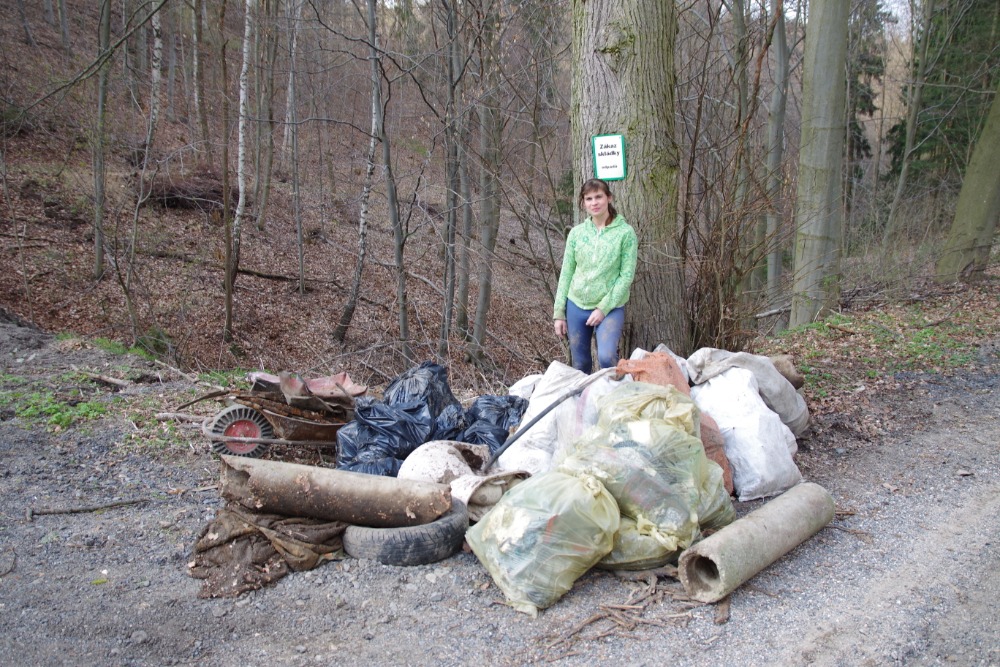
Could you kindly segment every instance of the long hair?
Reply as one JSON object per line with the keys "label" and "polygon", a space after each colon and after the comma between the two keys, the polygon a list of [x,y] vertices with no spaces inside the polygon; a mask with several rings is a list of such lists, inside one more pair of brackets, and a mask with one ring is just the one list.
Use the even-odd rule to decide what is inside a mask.
{"label": "long hair", "polygon": [[[614,198],[607,183],[603,180],[594,178],[588,180],[582,185],[579,196],[579,208],[585,211],[584,198],[586,194],[597,191],[601,191],[610,199]],[[609,214],[608,223],[613,222],[618,215],[613,203],[609,202],[608,209]]]}

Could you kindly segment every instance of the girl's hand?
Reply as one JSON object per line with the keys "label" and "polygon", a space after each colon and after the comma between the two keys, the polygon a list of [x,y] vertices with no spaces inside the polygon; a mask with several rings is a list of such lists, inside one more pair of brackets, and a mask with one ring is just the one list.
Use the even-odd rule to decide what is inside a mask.
{"label": "girl's hand", "polygon": [[557,336],[563,337],[567,337],[567,322],[563,318],[558,320],[554,320],[554,329]]}
{"label": "girl's hand", "polygon": [[596,327],[602,322],[606,315],[599,309],[594,309],[586,321],[586,325],[590,327]]}

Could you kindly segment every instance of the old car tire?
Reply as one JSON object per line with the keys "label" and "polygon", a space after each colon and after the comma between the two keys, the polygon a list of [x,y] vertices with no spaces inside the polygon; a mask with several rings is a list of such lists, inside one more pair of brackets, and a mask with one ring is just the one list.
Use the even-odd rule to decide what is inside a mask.
{"label": "old car tire", "polygon": [[343,536],[343,548],[351,557],[372,559],[387,565],[410,566],[428,564],[442,560],[457,552],[460,548],[469,524],[466,504],[453,498],[451,510],[429,524],[397,528],[374,528],[349,525]]}
{"label": "old car tire", "polygon": [[[270,439],[274,437],[273,427],[262,413],[252,408],[241,405],[233,405],[226,408],[216,415],[209,429],[211,434],[232,437],[240,437]],[[260,457],[267,448],[267,443],[262,443],[216,440],[212,440],[211,448],[214,453],[250,457]]]}

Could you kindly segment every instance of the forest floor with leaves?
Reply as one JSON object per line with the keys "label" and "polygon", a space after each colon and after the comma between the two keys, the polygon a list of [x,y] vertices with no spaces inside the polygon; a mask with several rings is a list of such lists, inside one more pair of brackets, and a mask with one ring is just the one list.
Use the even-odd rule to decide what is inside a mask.
{"label": "forest floor with leaves", "polygon": [[[642,665],[674,664],[993,665],[1000,662],[1000,641],[994,629],[999,596],[1000,478],[996,447],[1000,438],[1000,294],[995,279],[978,287],[924,288],[904,303],[869,303],[762,343],[763,351],[792,353],[806,377],[805,393],[814,421],[795,458],[806,479],[824,485],[837,501],[834,523],[714,606],[688,601],[678,581],[648,576],[632,580],[596,570],[582,577],[565,597],[534,620],[509,608],[483,566],[467,551],[434,565],[405,568],[347,559],[288,576],[273,586],[235,598],[200,599],[200,582],[186,575],[194,540],[222,503],[218,493],[218,464],[201,433],[163,415],[217,385],[238,382],[233,376],[186,374],[103,341],[45,333],[6,313],[0,320],[0,479],[5,503],[0,513],[0,657],[5,664],[144,665],[344,664],[487,665],[623,663]],[[268,457],[323,465],[318,453],[275,447]],[[190,409],[203,417],[219,407],[206,402]],[[740,515],[761,505],[737,502]]]}

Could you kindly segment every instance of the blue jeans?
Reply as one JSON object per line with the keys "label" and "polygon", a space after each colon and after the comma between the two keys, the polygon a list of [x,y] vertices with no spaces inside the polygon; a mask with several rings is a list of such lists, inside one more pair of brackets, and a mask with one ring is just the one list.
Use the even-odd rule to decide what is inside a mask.
{"label": "blue jeans", "polygon": [[591,351],[591,342],[596,333],[598,360],[601,368],[608,368],[616,365],[618,361],[618,343],[623,330],[624,320],[624,311],[622,307],[613,309],[596,328],[587,326],[586,322],[593,311],[581,309],[569,299],[567,305],[567,329],[573,367],[588,374],[592,372],[593,363]]}

